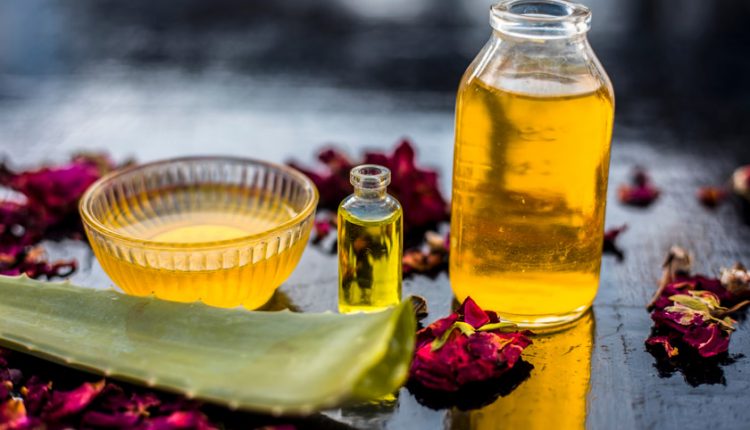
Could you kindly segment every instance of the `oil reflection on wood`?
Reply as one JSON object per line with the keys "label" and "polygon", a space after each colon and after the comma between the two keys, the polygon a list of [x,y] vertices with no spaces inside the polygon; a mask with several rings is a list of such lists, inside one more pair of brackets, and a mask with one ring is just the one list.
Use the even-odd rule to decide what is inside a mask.
{"label": "oil reflection on wood", "polygon": [[587,397],[590,384],[591,360],[594,335],[594,318],[593,311],[589,311],[582,318],[555,332],[537,335],[532,338],[534,343],[524,352],[524,356],[534,367],[529,378],[508,395],[481,409],[470,411],[453,410],[451,414],[451,429],[493,430],[498,429],[524,429],[529,430],[554,428],[560,430],[585,428]]}

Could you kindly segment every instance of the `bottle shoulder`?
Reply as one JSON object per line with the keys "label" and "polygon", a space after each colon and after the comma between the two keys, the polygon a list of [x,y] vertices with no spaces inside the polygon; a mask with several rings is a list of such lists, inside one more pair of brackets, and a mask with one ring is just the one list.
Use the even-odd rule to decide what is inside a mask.
{"label": "bottle shoulder", "polygon": [[502,39],[493,35],[471,64],[463,76],[459,91],[459,98],[462,92],[474,87],[471,83],[507,92],[534,97],[554,97],[583,95],[596,92],[606,92],[610,99],[614,98],[611,82],[588,42],[585,38],[561,41],[548,41],[543,43],[517,42]]}
{"label": "bottle shoulder", "polygon": [[382,198],[378,199],[373,199],[361,198],[353,194],[343,200],[339,206],[338,211],[339,215],[351,220],[360,220],[366,222],[386,222],[390,220],[395,221],[402,217],[403,210],[397,199],[388,194]]}

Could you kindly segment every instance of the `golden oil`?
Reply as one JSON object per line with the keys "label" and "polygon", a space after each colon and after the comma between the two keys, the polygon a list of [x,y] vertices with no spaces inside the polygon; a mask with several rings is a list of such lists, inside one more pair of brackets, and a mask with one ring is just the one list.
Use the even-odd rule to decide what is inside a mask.
{"label": "golden oil", "polygon": [[569,95],[517,93],[493,87],[474,77],[461,87],[457,100],[452,209],[450,274],[452,289],[460,302],[470,295],[483,308],[498,311],[504,318],[528,326],[554,325],[577,317],[591,305],[598,288],[613,112],[613,102],[610,91],[604,86],[585,92]]}
{"label": "golden oil", "polygon": [[243,250],[236,245],[223,245],[218,243],[267,231],[292,218],[295,212],[284,200],[269,193],[260,194],[246,189],[224,185],[199,185],[159,192],[139,194],[123,202],[114,202],[103,216],[104,223],[123,236],[144,240],[146,251],[119,258],[113,252],[97,252],[98,241],[92,242],[99,261],[115,283],[123,288],[127,293],[141,296],[153,294],[160,298],[183,302],[202,301],[213,306],[232,307],[242,305],[251,309],[261,306],[270,298],[276,288],[292,271],[307,242],[303,239],[292,243],[285,249],[271,250],[264,246]]}
{"label": "golden oil", "polygon": [[386,188],[390,180],[390,171],[384,167],[373,165],[362,165],[351,170],[351,181],[354,186],[354,193],[343,201],[339,207],[338,214],[339,302],[339,312],[344,313],[378,311],[399,303],[401,298],[403,237],[402,232],[402,208],[396,199],[386,193]]}
{"label": "golden oil", "polygon": [[467,412],[456,412],[450,428],[479,430],[500,429],[513,429],[544,430],[552,428],[562,430],[572,430],[585,428],[588,395],[590,384],[594,331],[594,315],[589,311],[578,320],[553,333],[543,333],[532,337],[533,342],[524,352],[524,359],[533,365],[530,376],[508,395],[497,399],[494,403],[478,410]]}

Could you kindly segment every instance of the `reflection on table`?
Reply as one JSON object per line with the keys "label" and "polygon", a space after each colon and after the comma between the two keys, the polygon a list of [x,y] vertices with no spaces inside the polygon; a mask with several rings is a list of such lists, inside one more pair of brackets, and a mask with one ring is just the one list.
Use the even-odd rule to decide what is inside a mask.
{"label": "reflection on table", "polygon": [[580,319],[557,331],[533,336],[533,344],[524,351],[524,358],[534,366],[530,377],[507,396],[501,397],[491,404],[478,410],[470,411],[453,410],[450,429],[468,429],[477,430],[500,429],[580,429],[585,427],[587,404],[587,395],[589,390],[594,331],[594,318],[593,311],[589,311]]}

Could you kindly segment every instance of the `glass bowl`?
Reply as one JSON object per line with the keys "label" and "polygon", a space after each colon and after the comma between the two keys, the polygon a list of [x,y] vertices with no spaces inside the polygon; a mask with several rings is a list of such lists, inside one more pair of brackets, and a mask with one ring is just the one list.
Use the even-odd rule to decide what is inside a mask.
{"label": "glass bowl", "polygon": [[190,157],[155,162],[128,168],[110,174],[95,182],[82,196],[79,208],[87,235],[97,259],[114,282],[128,294],[143,296],[152,294],[163,299],[185,302],[201,301],[212,306],[257,308],[266,303],[278,286],[290,275],[303,253],[313,224],[318,193],[313,183],[303,174],[291,168],[251,159],[223,157]]}

